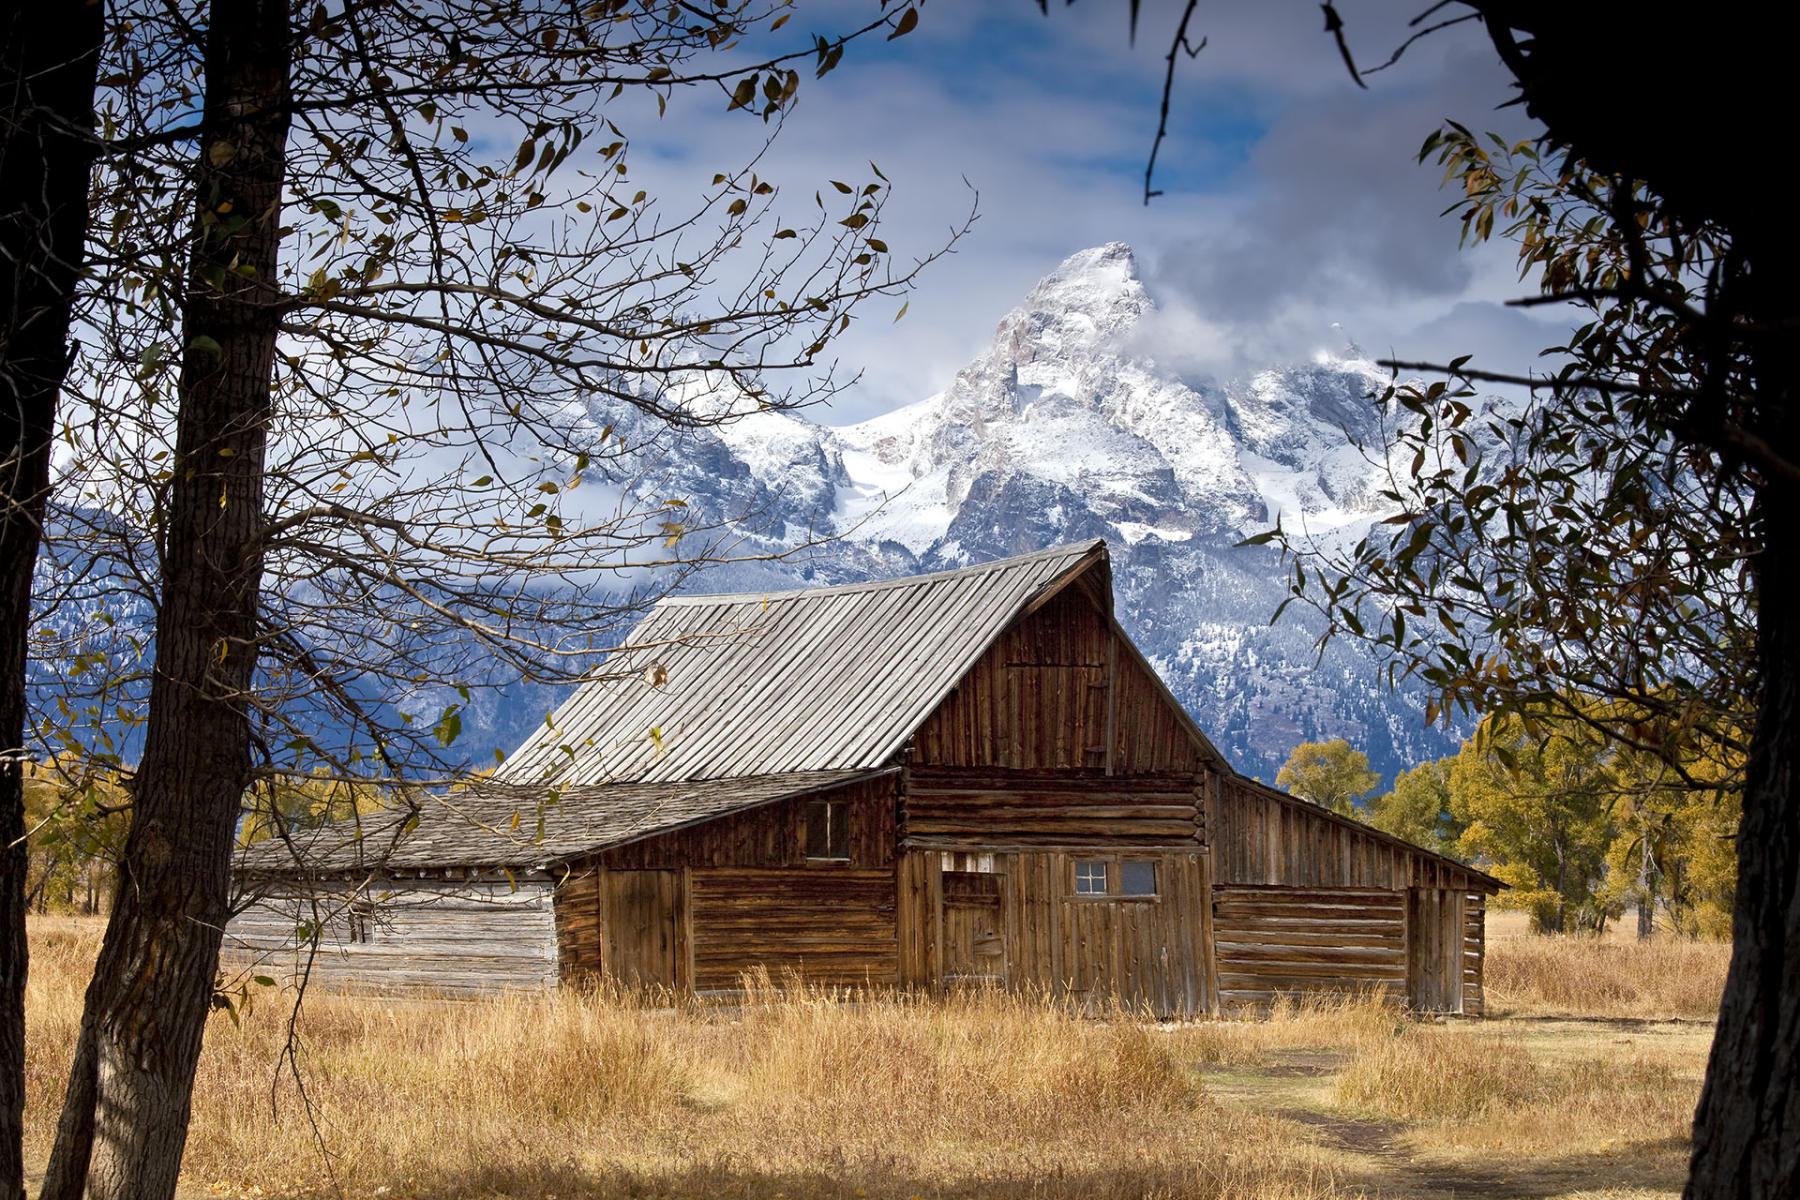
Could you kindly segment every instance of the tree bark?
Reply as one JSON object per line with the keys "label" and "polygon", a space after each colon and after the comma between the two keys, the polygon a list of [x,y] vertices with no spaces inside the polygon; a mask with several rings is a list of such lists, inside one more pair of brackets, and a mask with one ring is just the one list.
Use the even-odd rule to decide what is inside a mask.
{"label": "tree bark", "polygon": [[[1759,490],[1762,542],[1755,566],[1761,696],[1746,771],[1743,812],[1736,841],[1739,873],[1733,913],[1733,950],[1719,1020],[1696,1117],[1690,1177],[1685,1195],[1692,1200],[1800,1195],[1800,807],[1794,800],[1800,781],[1800,536],[1791,515],[1800,509],[1800,489],[1779,479],[1766,479]],[[1800,307],[1790,293],[1800,258],[1775,222],[1769,238],[1740,239],[1753,265],[1752,285],[1768,303],[1751,305],[1752,318],[1775,322],[1777,331],[1755,357],[1752,369],[1761,429],[1792,461],[1800,452],[1800,349],[1785,330],[1800,318]]]}
{"label": "tree bark", "polygon": [[23,805],[26,711],[25,679],[32,583],[49,483],[50,452],[58,394],[69,365],[68,335],[87,222],[95,79],[103,30],[103,12],[98,0],[52,0],[27,12],[22,4],[9,5],[0,23],[0,258],[0,582],[0,1199],[23,1198],[24,994],[29,959],[25,933],[27,863]]}
{"label": "tree bark", "polygon": [[235,0],[213,6],[207,32],[202,130],[196,150],[194,247],[187,280],[174,474],[166,509],[155,661],[144,750],[133,786],[133,812],[109,926],[87,995],[79,1039],[43,1194],[44,1200],[157,1200],[173,1196],[187,1131],[193,1079],[211,1001],[228,902],[232,840],[251,759],[247,698],[255,671],[265,448],[278,317],[276,272],[289,109],[290,33],[287,0]]}

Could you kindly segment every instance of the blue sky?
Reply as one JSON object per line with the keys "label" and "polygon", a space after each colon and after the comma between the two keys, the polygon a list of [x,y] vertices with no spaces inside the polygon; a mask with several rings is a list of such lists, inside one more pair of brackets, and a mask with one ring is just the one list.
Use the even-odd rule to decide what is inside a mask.
{"label": "blue sky", "polygon": [[[955,254],[929,268],[901,323],[890,322],[892,305],[872,305],[838,346],[844,366],[863,371],[863,381],[820,419],[856,420],[930,395],[985,345],[997,320],[1069,252],[1111,240],[1129,241],[1164,314],[1152,336],[1155,356],[1193,375],[1233,375],[1341,346],[1346,335],[1372,353],[1431,359],[1472,352],[1488,366],[1519,368],[1559,333],[1553,322],[1499,305],[1521,291],[1509,246],[1461,252],[1436,168],[1415,163],[1419,142],[1446,117],[1515,137],[1531,131],[1518,108],[1502,109],[1508,82],[1478,26],[1464,25],[1421,41],[1361,91],[1349,79],[1312,0],[1203,4],[1193,27],[1210,41],[1198,58],[1182,62],[1156,182],[1165,194],[1144,206],[1141,181],[1155,126],[1166,49],[1180,0],[1145,0],[1135,47],[1128,38],[1125,0],[1084,0],[1041,17],[1033,0],[930,0],[910,36],[852,46],[836,73],[807,83],[762,172],[807,201],[826,178],[864,179],[871,159],[895,184],[882,235],[899,255],[935,248],[979,193],[979,220]],[[683,94],[638,148],[655,151],[675,178],[742,157],[763,129],[706,96]],[[1406,22],[1426,4],[1344,0],[1340,8],[1361,61],[1379,63],[1406,37]],[[800,3],[790,27],[801,34],[865,5]]]}

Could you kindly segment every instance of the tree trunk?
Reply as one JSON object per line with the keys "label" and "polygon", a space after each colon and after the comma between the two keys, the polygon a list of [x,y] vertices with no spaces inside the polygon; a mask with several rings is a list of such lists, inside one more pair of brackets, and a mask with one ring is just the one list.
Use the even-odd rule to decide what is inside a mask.
{"label": "tree trunk", "polygon": [[9,4],[0,32],[0,211],[0,490],[0,739],[0,1199],[22,1198],[23,1188],[24,991],[29,961],[25,933],[27,863],[23,804],[26,710],[25,675],[32,578],[48,489],[50,449],[58,394],[68,366],[68,335],[76,280],[86,235],[95,79],[103,30],[103,11],[97,0],[54,0],[30,8]]}
{"label": "tree trunk", "polygon": [[[1759,490],[1762,542],[1755,566],[1760,700],[1748,761],[1737,845],[1739,871],[1733,916],[1733,949],[1720,1016],[1694,1125],[1694,1146],[1686,1197],[1711,1200],[1800,1195],[1800,803],[1795,802],[1800,780],[1800,535],[1792,516],[1800,507],[1800,485],[1770,477]],[[1800,348],[1786,331],[1800,315],[1790,294],[1796,257],[1782,221],[1774,224],[1772,238],[1741,241],[1769,303],[1754,305],[1751,313],[1776,330],[1753,362],[1763,433],[1792,463],[1800,459]]]}
{"label": "tree trunk", "polygon": [[228,901],[232,841],[250,761],[247,699],[255,668],[265,447],[278,316],[276,271],[287,130],[291,44],[286,0],[235,0],[213,6],[207,34],[202,132],[196,150],[196,225],[186,294],[175,467],[167,508],[154,670],[144,751],[133,785],[133,813],[107,932],[89,989],[73,1067],[43,1194],[45,1200],[156,1200],[173,1196],[186,1135],[195,1069],[211,1001]]}

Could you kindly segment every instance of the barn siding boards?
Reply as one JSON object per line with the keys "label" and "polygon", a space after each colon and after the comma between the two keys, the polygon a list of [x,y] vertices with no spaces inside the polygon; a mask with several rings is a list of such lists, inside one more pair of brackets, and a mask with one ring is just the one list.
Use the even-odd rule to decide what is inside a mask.
{"label": "barn siding boards", "polygon": [[556,882],[553,894],[553,904],[559,980],[565,984],[597,981],[603,975],[604,909],[602,902],[602,883],[598,871],[566,874]]}
{"label": "barn siding boards", "polygon": [[[302,888],[269,888],[228,923],[225,951],[286,982],[301,978],[332,988],[393,994],[474,995],[543,988],[557,983],[559,931],[553,914],[552,881],[547,877],[455,881],[377,877],[364,889],[341,883]],[[296,931],[322,918],[322,927],[316,951]]]}
{"label": "barn siding boards", "polygon": [[1493,892],[1501,885],[1491,877],[1295,797],[1235,776],[1220,781],[1218,828],[1214,842],[1220,858],[1219,877],[1230,884],[1401,889],[1409,887],[1458,888],[1464,891]]}
{"label": "barn siding boards", "polygon": [[897,945],[897,976],[900,983],[909,987],[929,988],[937,985],[938,979],[932,968],[935,923],[939,920],[939,902],[934,902],[933,876],[940,869],[937,855],[921,852],[901,853],[896,866]]}
{"label": "barn siding boards", "polygon": [[1439,887],[1413,887],[1406,895],[1406,998],[1411,1006],[1435,1013],[1462,1013],[1465,942],[1468,927],[1462,905],[1468,893]]}
{"label": "barn siding boards", "polygon": [[1218,758],[1089,591],[1071,586],[1010,626],[964,676],[919,729],[914,741],[914,763],[924,766],[988,766],[1015,769],[1098,769],[1102,774],[1173,771],[1190,774]]}
{"label": "barn siding boards", "polygon": [[778,982],[790,975],[814,984],[891,986],[899,982],[899,955],[895,881],[892,871],[848,869],[808,872],[715,868],[690,872],[695,990],[704,992],[739,989],[746,973],[763,967]]}
{"label": "barn siding boards", "polygon": [[613,870],[725,867],[806,867],[806,818],[809,805],[817,801],[846,803],[850,813],[850,865],[878,869],[891,866],[894,857],[897,772],[835,788],[824,788],[729,815],[710,822],[641,839],[602,851],[592,860]]}
{"label": "barn siding boards", "polygon": [[1278,992],[1374,987],[1421,1010],[1454,1013],[1480,1010],[1479,986],[1471,987],[1465,899],[1469,894],[1484,895],[1500,886],[1488,876],[1303,801],[1235,777],[1221,781],[1213,848],[1220,864],[1214,911],[1216,969],[1222,1005],[1266,1005]]}
{"label": "barn siding boards", "polygon": [[[1097,1010],[1116,1001],[1164,1017],[1192,1016],[1207,1011],[1210,986],[1198,937],[1204,923],[1209,888],[1204,854],[1135,852],[1118,855],[1103,849],[1076,851],[1026,851],[994,855],[994,873],[999,876],[1008,984],[1016,989],[1039,992]],[[1092,857],[1114,862],[1120,857],[1154,862],[1158,873],[1156,897],[1088,896],[1074,893],[1074,863]],[[945,908],[950,910],[952,891],[946,891]]]}

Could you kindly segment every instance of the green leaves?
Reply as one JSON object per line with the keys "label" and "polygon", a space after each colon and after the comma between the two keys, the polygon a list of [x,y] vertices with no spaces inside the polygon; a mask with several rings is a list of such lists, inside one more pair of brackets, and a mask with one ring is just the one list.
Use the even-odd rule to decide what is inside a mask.
{"label": "green leaves", "polygon": [[442,712],[432,731],[440,745],[447,748],[459,737],[462,730],[461,704],[453,704],[446,707]]}

